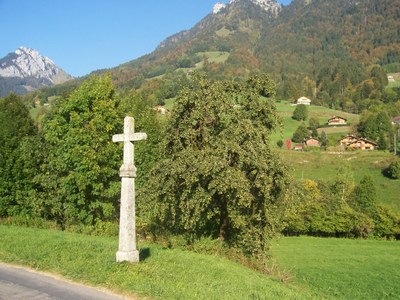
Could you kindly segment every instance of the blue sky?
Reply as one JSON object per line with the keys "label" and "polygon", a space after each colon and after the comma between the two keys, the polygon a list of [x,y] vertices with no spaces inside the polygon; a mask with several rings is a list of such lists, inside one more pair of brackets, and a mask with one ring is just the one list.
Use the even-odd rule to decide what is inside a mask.
{"label": "blue sky", "polygon": [[[220,2],[228,3],[228,0],[115,0],[0,0],[0,58],[22,46],[33,48],[51,59],[67,72],[74,76],[83,76],[94,70],[113,67],[131,60],[153,51],[157,45],[167,37],[182,30],[189,29],[209,13],[215,3]],[[279,0],[279,2],[287,6],[292,0]]]}

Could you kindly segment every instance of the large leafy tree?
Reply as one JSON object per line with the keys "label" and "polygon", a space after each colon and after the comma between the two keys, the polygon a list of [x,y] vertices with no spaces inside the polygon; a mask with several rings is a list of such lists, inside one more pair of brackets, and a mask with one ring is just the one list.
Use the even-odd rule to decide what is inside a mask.
{"label": "large leafy tree", "polygon": [[[140,202],[141,213],[149,212],[155,224],[159,225],[173,233],[188,234],[192,237],[205,236],[218,237],[228,244],[240,247],[247,254],[256,254],[266,250],[268,238],[275,233],[278,217],[274,212],[280,204],[280,199],[286,183],[286,172],[280,160],[270,148],[269,135],[277,128],[278,120],[274,106],[270,100],[260,97],[260,90],[252,84],[242,84],[225,81],[212,82],[202,75],[195,75],[190,85],[182,90],[177,99],[165,132],[165,141],[162,151],[163,158],[153,170],[146,187],[142,192]],[[272,89],[268,94],[274,94]]]}
{"label": "large leafy tree", "polygon": [[39,206],[43,217],[55,219],[63,228],[67,225],[76,223],[94,225],[97,220],[108,220],[116,218],[116,209],[118,205],[118,170],[121,163],[121,154],[117,145],[111,142],[111,138],[113,134],[122,130],[122,124],[117,112],[117,102],[114,89],[109,76],[101,77],[94,76],[87,80],[67,98],[60,100],[51,113],[46,118],[43,125],[43,135],[47,156],[41,168],[41,174],[36,177],[39,187]]}
{"label": "large leafy tree", "polygon": [[19,156],[22,146],[26,140],[36,135],[37,131],[30,116],[27,108],[22,102],[20,98],[14,94],[11,94],[4,99],[0,99],[0,216],[14,215],[19,214],[21,207],[18,203],[16,196],[18,191],[17,187],[24,188],[25,182],[31,180],[18,167]]}

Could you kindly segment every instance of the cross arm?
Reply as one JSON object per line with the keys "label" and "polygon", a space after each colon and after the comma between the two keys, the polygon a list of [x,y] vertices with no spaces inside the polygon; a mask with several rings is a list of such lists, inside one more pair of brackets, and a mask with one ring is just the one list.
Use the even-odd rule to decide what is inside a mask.
{"label": "cross arm", "polygon": [[147,139],[147,135],[146,133],[136,132],[138,133],[133,133],[119,134],[113,135],[112,140],[114,142],[125,142],[130,141],[132,142],[141,140],[145,140]]}

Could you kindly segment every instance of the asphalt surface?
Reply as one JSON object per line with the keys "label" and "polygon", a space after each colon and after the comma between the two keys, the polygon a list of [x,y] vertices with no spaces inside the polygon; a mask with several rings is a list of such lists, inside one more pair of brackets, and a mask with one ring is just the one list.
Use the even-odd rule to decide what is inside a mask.
{"label": "asphalt surface", "polygon": [[84,300],[112,300],[131,299],[109,293],[85,286],[69,282],[41,273],[36,272],[26,269],[12,266],[4,264],[0,264],[0,300]]}

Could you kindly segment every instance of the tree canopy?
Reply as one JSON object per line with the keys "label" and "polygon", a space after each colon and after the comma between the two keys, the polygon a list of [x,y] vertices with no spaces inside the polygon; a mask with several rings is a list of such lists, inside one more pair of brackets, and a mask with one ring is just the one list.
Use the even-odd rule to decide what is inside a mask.
{"label": "tree canopy", "polygon": [[41,167],[41,171],[35,179],[40,187],[38,199],[40,206],[40,214],[50,219],[55,219],[64,228],[66,224],[78,223],[92,225],[98,220],[115,219],[118,205],[119,178],[118,171],[121,160],[117,145],[111,142],[111,135],[122,130],[122,124],[117,112],[117,101],[111,80],[108,76],[100,77],[94,76],[87,80],[68,97],[60,100],[45,120],[43,126],[43,133],[44,144],[48,152]]}
{"label": "tree canopy", "polygon": [[0,189],[0,216],[7,216],[15,214],[22,209],[17,202],[18,185],[26,179],[23,173],[24,170],[19,168],[18,162],[20,157],[22,146],[26,140],[35,135],[37,131],[30,116],[27,108],[22,102],[20,97],[10,93],[8,97],[0,100]]}
{"label": "tree canopy", "polygon": [[[177,99],[165,132],[165,140],[162,150],[162,161],[152,170],[147,186],[141,194],[140,204],[141,210],[149,212],[154,224],[160,224],[169,232],[184,234],[191,237],[206,236],[218,237],[228,244],[240,247],[245,253],[254,254],[266,249],[269,237],[274,234],[277,223],[277,214],[272,213],[279,205],[279,200],[286,185],[286,171],[280,160],[270,147],[269,136],[277,127],[279,123],[274,106],[270,100],[260,97],[260,90],[249,84],[224,81],[213,82],[203,75],[195,75],[189,86],[183,89]],[[268,94],[274,94],[271,89]]]}

